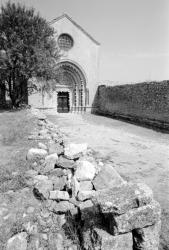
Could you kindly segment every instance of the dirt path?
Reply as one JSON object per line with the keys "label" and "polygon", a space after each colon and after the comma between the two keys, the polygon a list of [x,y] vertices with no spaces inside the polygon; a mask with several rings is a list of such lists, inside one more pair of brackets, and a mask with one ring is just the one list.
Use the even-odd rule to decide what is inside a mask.
{"label": "dirt path", "polygon": [[69,138],[71,140],[75,142],[86,142],[95,150],[99,152],[101,158],[107,159],[126,180],[138,181],[142,181],[149,185],[153,190],[155,199],[159,201],[163,210],[162,241],[163,247],[160,249],[169,249],[169,224],[169,199],[169,134],[165,134],[141,127],[104,117],[87,114],[83,115],[71,114],[50,114],[49,119],[59,125],[61,129]]}

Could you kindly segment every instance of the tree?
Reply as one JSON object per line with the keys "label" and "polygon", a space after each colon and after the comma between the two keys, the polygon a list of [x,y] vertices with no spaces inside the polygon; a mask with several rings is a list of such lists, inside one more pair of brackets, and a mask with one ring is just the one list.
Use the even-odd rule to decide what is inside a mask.
{"label": "tree", "polygon": [[17,4],[9,2],[6,5],[1,7],[0,18],[0,51],[5,52],[5,58],[0,61],[2,70],[0,70],[0,77],[4,79],[6,88],[9,94],[13,106],[17,107],[20,102],[27,102],[28,90],[28,81],[33,77],[37,77],[47,82],[55,78],[56,69],[55,68],[57,60],[59,57],[59,53],[56,42],[54,29],[49,25],[45,19],[36,14],[33,8],[28,8],[18,3]]}

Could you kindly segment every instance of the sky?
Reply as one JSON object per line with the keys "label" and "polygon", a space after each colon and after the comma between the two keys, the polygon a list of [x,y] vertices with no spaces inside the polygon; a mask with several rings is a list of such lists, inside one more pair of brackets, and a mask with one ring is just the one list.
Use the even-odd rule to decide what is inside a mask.
{"label": "sky", "polygon": [[[121,82],[135,82],[159,80],[169,80],[169,0],[17,0],[19,1],[13,0],[13,2],[21,2],[28,6],[32,6],[45,18],[50,21],[66,12],[75,21],[79,24],[101,44],[100,50],[99,77],[100,82],[108,81]],[[7,0],[0,0],[0,4],[4,4]]]}

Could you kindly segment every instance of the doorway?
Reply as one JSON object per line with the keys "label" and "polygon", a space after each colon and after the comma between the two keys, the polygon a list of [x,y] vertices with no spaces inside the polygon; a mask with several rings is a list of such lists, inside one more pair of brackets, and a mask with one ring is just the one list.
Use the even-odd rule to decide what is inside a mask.
{"label": "doorway", "polygon": [[57,102],[58,106],[57,104],[57,109],[58,113],[68,113],[70,109],[69,104],[69,92],[58,92],[57,98]]}

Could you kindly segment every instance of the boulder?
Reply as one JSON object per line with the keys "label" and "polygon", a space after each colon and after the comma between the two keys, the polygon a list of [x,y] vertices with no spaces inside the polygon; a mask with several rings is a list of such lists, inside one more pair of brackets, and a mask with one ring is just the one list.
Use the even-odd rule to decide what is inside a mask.
{"label": "boulder", "polygon": [[92,190],[94,191],[79,191],[78,193],[78,197],[77,197],[79,201],[83,201],[91,199],[96,195],[96,191]]}
{"label": "boulder", "polygon": [[69,195],[67,191],[63,191],[53,190],[55,191],[50,191],[50,194],[49,199],[55,200],[59,200],[57,201],[62,200],[64,201],[65,200],[69,200]]}
{"label": "boulder", "polygon": [[93,189],[93,185],[91,181],[81,181],[80,184],[80,188],[79,186],[80,191],[92,191]]}
{"label": "boulder", "polygon": [[153,194],[151,189],[146,185],[142,183],[134,184],[136,183],[128,183],[109,189],[108,189],[97,192],[97,195],[93,200],[94,203],[99,205],[102,212],[103,213],[110,213],[118,215],[123,214],[130,210],[131,209],[140,207],[150,203],[153,199]]}
{"label": "boulder", "polygon": [[48,150],[47,146],[43,143],[39,142],[38,145],[39,148],[42,149],[46,150],[47,151]]}
{"label": "boulder", "polygon": [[56,164],[56,166],[61,168],[68,169],[74,169],[75,167],[75,162],[72,160],[66,158],[62,156],[60,156],[57,161]]}
{"label": "boulder", "polygon": [[50,180],[43,180],[39,181],[36,183],[34,188],[33,191],[36,197],[42,200],[50,198],[49,197],[49,193],[52,189],[53,191],[53,182]]}
{"label": "boulder", "polygon": [[67,184],[67,180],[66,176],[58,177],[56,176],[54,176],[50,178],[52,181],[54,186],[54,190],[63,190]]}
{"label": "boulder", "polygon": [[124,214],[118,216],[111,214],[105,214],[105,218],[107,222],[109,232],[114,235],[125,233],[129,232],[135,229],[142,228],[154,225],[154,224],[160,220],[161,214],[161,209],[159,203],[155,201],[152,201],[152,203],[138,208],[132,209]]}
{"label": "boulder", "polygon": [[58,143],[56,143],[52,141],[52,143],[51,141],[48,145],[49,150],[49,154],[58,153],[56,154],[60,155],[64,153],[64,149],[63,146]]}
{"label": "boulder", "polygon": [[65,213],[69,211],[70,211],[70,212],[75,210],[75,206],[71,203],[70,203],[67,201],[61,201],[59,202],[53,201],[50,207],[49,208],[50,210],[56,213]]}
{"label": "boulder", "polygon": [[64,169],[58,168],[56,168],[50,171],[50,176],[57,176],[58,177],[67,176],[67,171]]}
{"label": "boulder", "polygon": [[78,161],[77,166],[76,172],[75,173],[75,177],[76,177],[78,181],[89,181],[94,179],[96,173],[96,169],[94,165],[88,161],[82,160],[83,161]]}
{"label": "boulder", "polygon": [[125,183],[125,182],[122,178],[112,166],[108,164],[101,166],[101,170],[98,174],[93,181],[93,184],[96,190],[101,190],[111,188],[113,188],[120,185]]}
{"label": "boulder", "polygon": [[27,160],[32,161],[41,160],[39,159],[44,159],[47,155],[48,154],[46,150],[37,148],[33,148],[29,149],[29,150],[27,154]]}
{"label": "boulder", "polygon": [[6,250],[26,250],[27,248],[27,233],[23,232],[15,235],[7,241],[7,243]]}
{"label": "boulder", "polygon": [[112,250],[110,249],[117,250],[133,250],[133,244],[132,233],[129,233],[116,236],[113,236],[106,232],[106,231],[99,228],[94,228],[91,237],[91,239],[93,243],[93,249]]}
{"label": "boulder", "polygon": [[48,155],[45,157],[45,165],[44,172],[48,172],[53,169],[54,169],[57,159],[58,161],[58,157],[57,153],[52,154]]}
{"label": "boulder", "polygon": [[158,250],[159,248],[159,238],[161,226],[161,221],[159,221],[154,224],[154,225],[140,229],[134,229],[133,232],[133,239],[134,249],[137,250]]}
{"label": "boulder", "polygon": [[65,146],[64,150],[64,154],[66,158],[74,160],[72,159],[76,159],[80,157],[80,155],[86,153],[88,145],[85,143],[81,144],[77,144],[71,143],[72,144],[67,144],[69,145]]}

